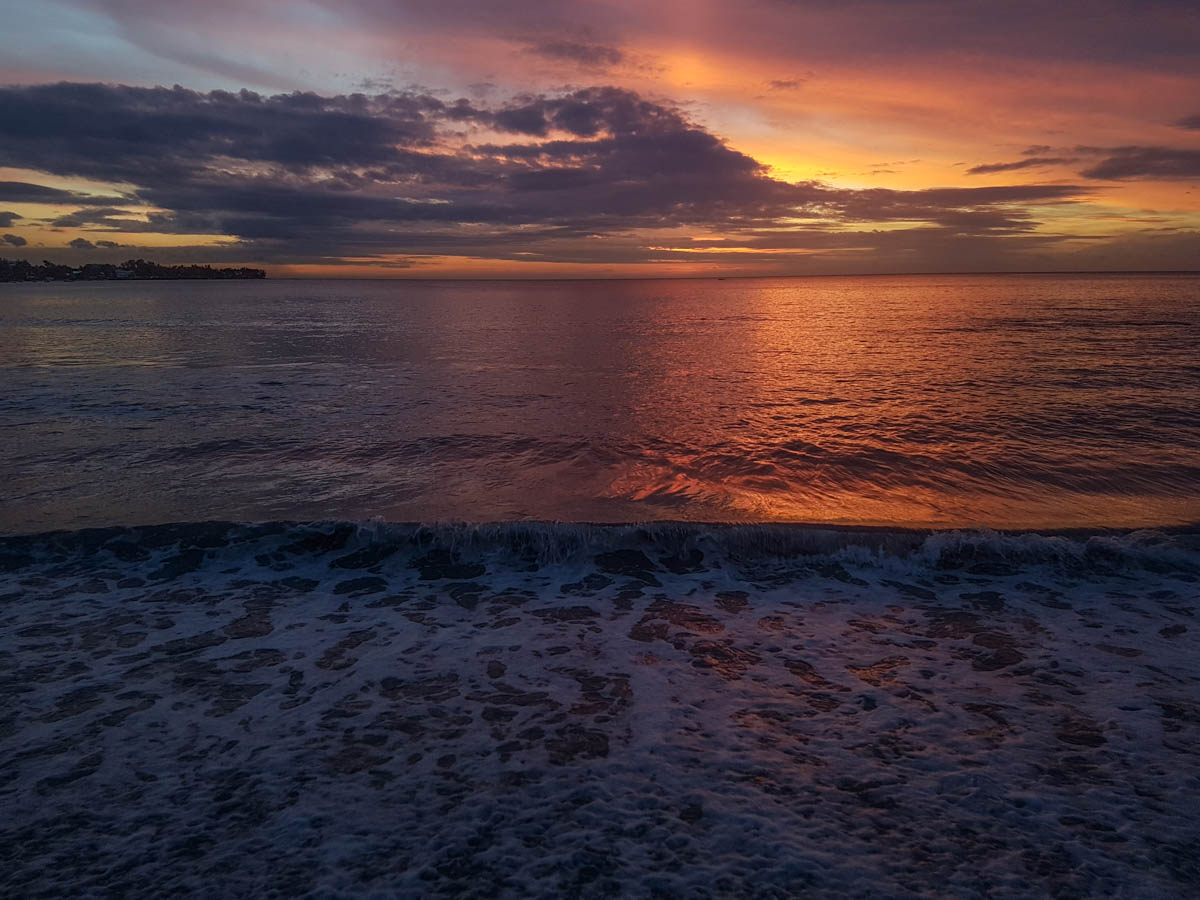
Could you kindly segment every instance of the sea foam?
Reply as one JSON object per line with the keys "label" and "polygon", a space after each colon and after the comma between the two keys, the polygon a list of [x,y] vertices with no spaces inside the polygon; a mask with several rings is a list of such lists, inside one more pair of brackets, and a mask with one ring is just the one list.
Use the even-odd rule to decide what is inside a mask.
{"label": "sea foam", "polygon": [[1200,818],[1183,799],[1200,791],[1196,752],[1200,742],[1200,559],[1195,531],[1029,535],[793,526],[311,523],[215,523],[81,530],[0,539],[0,798],[9,814],[0,831],[5,890],[19,896],[157,896],[189,892],[235,896],[797,896],[859,897],[1185,895],[1199,887]]}

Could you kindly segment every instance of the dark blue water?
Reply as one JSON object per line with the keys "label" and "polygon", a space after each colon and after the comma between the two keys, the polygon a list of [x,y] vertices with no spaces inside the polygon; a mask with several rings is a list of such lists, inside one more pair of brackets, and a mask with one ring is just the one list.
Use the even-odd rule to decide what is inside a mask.
{"label": "dark blue water", "polygon": [[563,520],[571,521],[714,520],[1033,528],[1164,525],[1200,521],[1200,276],[965,276],[618,282],[164,282],[9,285],[0,286],[0,532],[212,519]]}

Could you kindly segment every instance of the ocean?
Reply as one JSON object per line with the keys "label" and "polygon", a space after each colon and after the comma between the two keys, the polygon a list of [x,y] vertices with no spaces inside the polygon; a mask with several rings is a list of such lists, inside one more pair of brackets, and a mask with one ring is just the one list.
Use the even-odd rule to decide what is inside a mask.
{"label": "ocean", "polygon": [[1032,275],[589,282],[161,282],[12,285],[0,288],[0,803],[0,893],[13,896],[898,897],[1178,897],[1200,893],[1200,658],[1200,276]]}
{"label": "ocean", "polygon": [[0,533],[202,520],[571,521],[779,521],[931,527],[1068,528],[1160,526],[1200,520],[1200,276],[1034,275],[583,282],[145,282],[6,285],[0,294],[1,466],[9,485],[0,502]]}

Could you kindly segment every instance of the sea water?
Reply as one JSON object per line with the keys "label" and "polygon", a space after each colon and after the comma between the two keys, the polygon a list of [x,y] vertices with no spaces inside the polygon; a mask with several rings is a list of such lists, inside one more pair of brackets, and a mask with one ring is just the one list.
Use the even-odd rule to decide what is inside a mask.
{"label": "sea water", "polygon": [[570,521],[776,521],[950,527],[1039,528],[1156,526],[1200,521],[1200,275],[1007,275],[773,279],[515,282],[318,281],[97,283],[6,285],[0,288],[0,468],[0,532],[205,520]]}
{"label": "sea water", "polygon": [[291,282],[20,285],[0,289],[0,705],[0,893],[21,896],[1005,897],[1192,896],[1200,887],[1200,549],[1199,278],[1140,275],[544,283]]}

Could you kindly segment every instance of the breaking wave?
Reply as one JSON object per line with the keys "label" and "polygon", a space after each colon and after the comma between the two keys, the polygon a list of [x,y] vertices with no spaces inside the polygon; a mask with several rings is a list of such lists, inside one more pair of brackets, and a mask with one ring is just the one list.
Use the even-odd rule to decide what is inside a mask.
{"label": "breaking wave", "polygon": [[620,525],[523,522],[484,524],[450,523],[327,522],[303,523],[275,522],[256,524],[209,522],[89,529],[0,538],[0,569],[10,570],[31,564],[66,563],[84,556],[109,555],[122,562],[175,563],[155,570],[160,578],[179,571],[182,557],[194,568],[204,561],[250,555],[263,564],[282,560],[314,562],[325,557],[333,568],[369,568],[387,561],[424,558],[437,551],[458,560],[486,560],[496,566],[539,567],[617,551],[639,552],[667,571],[686,571],[703,559],[707,567],[789,560],[903,567],[910,570],[974,570],[979,574],[1000,574],[1006,568],[1045,566],[1072,573],[1165,572],[1200,573],[1200,528],[1103,532],[1019,533],[984,530],[931,530],[779,524],[706,524],[671,522]]}

